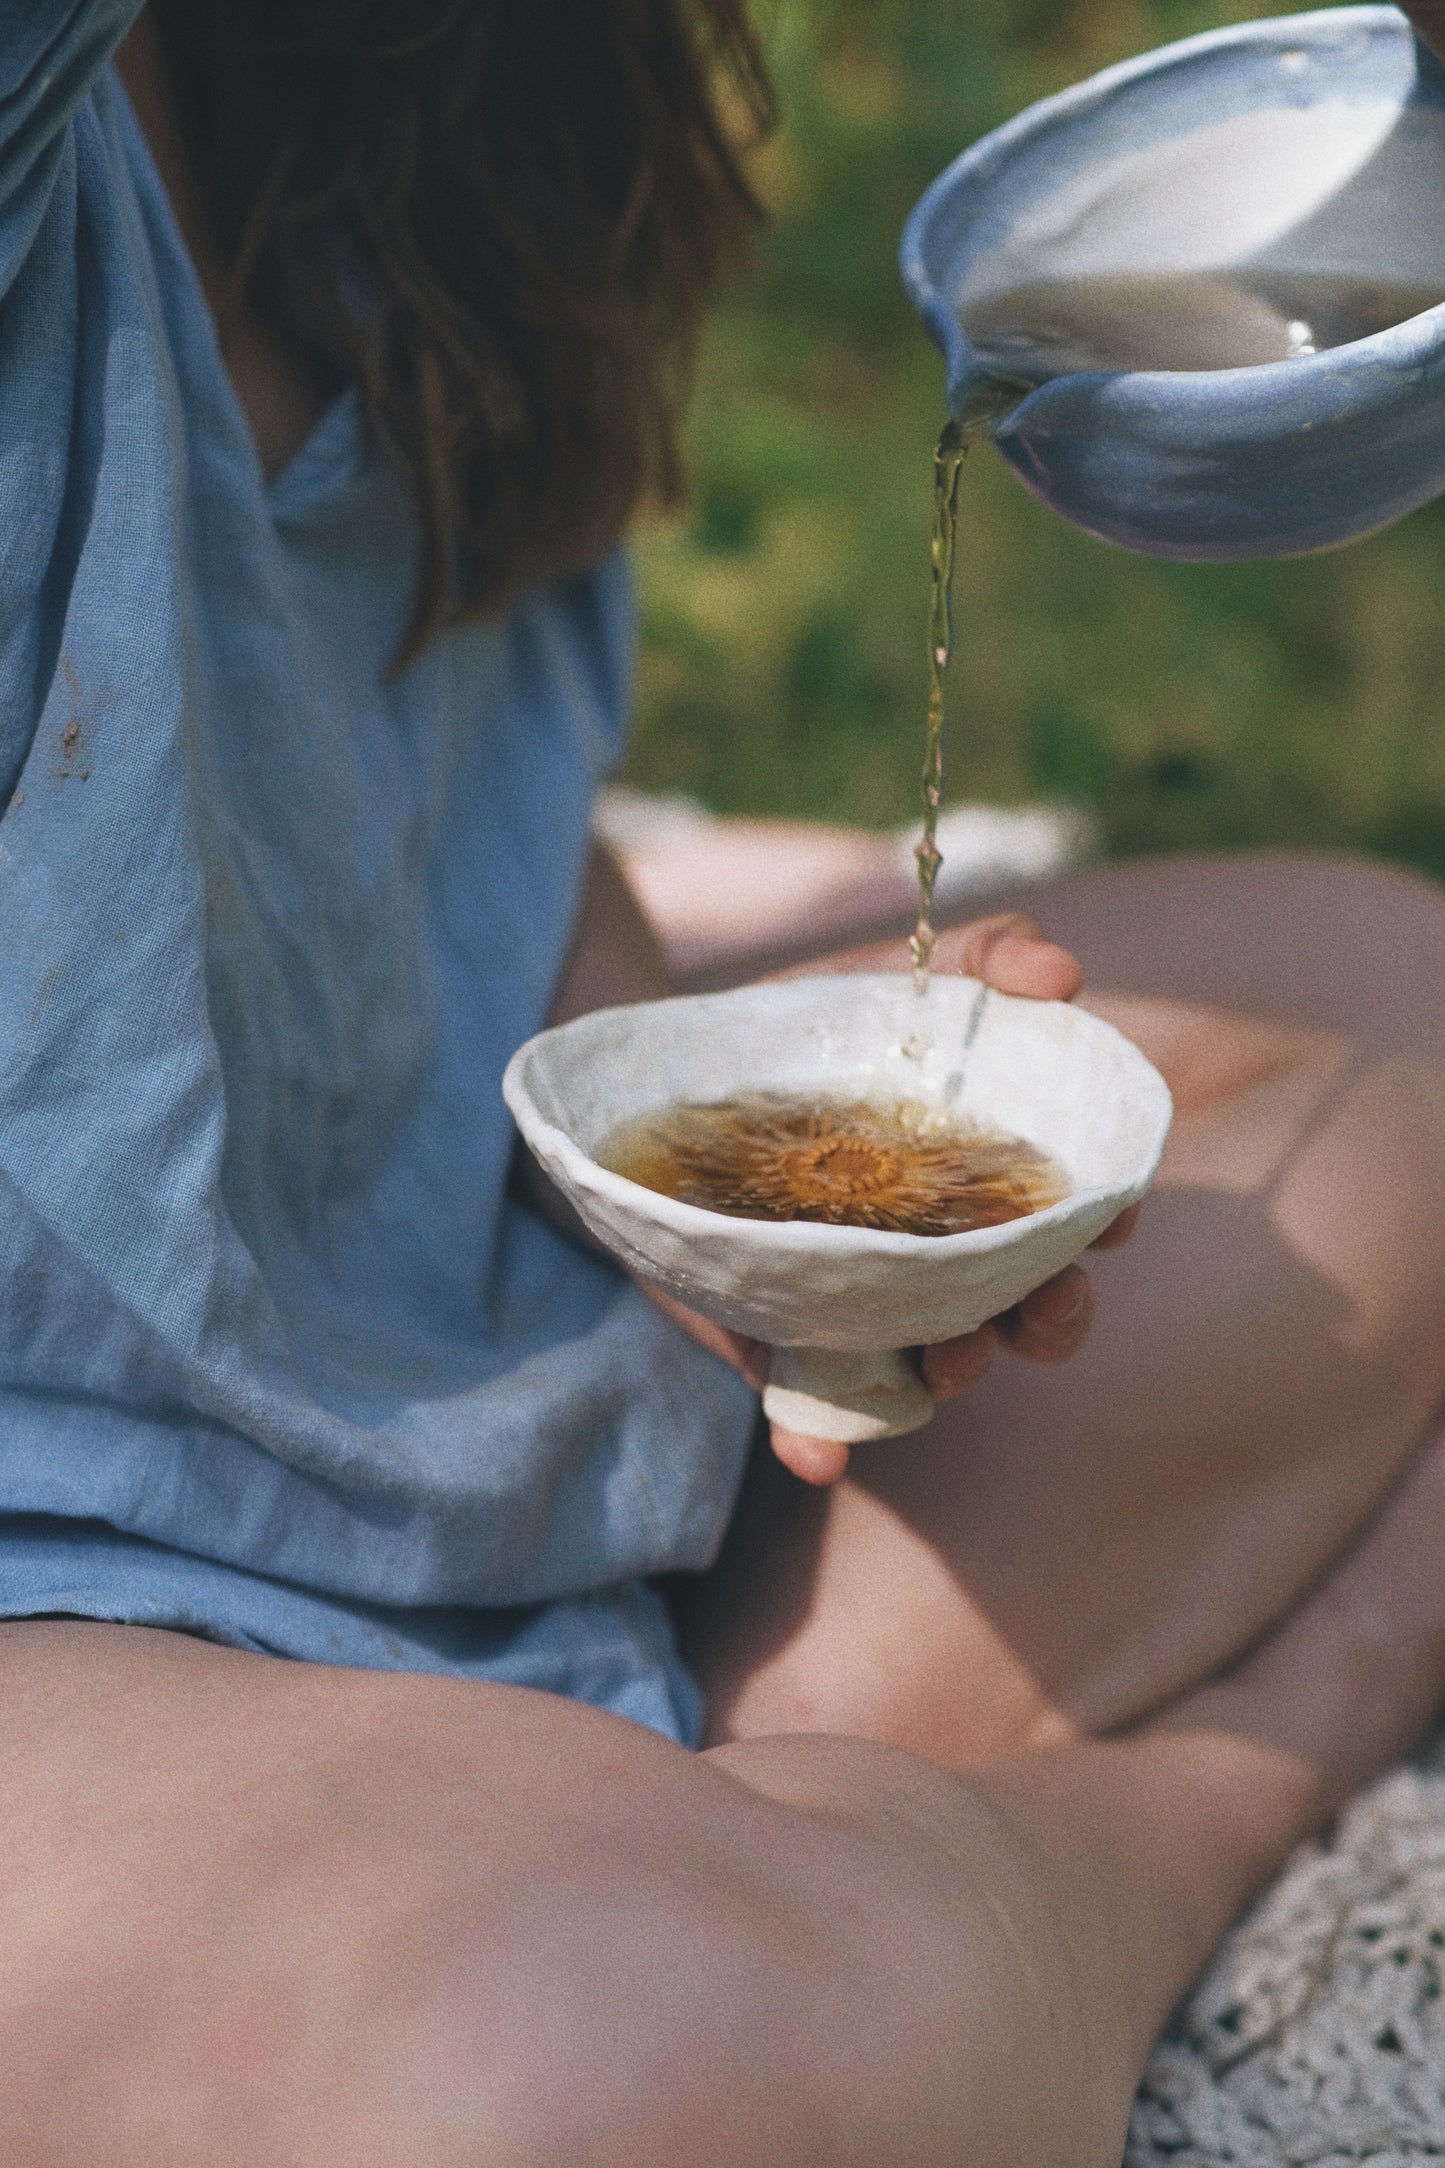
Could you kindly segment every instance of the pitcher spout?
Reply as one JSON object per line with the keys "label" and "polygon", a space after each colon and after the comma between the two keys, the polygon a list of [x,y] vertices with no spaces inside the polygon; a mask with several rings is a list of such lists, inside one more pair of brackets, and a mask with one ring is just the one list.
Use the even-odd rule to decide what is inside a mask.
{"label": "pitcher spout", "polygon": [[950,420],[963,436],[969,438],[992,434],[1007,423],[1020,404],[1037,387],[1032,383],[996,373],[980,360],[976,360],[957,383],[950,385],[948,403]]}

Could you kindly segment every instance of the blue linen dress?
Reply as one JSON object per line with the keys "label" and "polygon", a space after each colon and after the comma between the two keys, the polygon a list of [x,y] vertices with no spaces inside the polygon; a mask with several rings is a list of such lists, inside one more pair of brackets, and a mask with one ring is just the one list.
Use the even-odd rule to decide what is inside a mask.
{"label": "blue linen dress", "polygon": [[595,785],[617,753],[628,694],[629,606],[621,562],[523,599],[502,622],[444,636],[395,683],[383,675],[408,605],[416,538],[404,491],[346,392],[286,471],[268,487],[172,213],[108,59],[140,0],[0,0],[0,1616],[58,1612],[187,1628],[240,1647],[341,1663],[486,1676],[574,1694],[688,1739],[699,1708],[648,1575],[710,1560],[730,1511],[755,1407],[743,1383],[672,1329],[607,1263],[572,1245],[507,1193],[513,1134],[498,1091],[508,1054],[543,1021],[569,938]]}

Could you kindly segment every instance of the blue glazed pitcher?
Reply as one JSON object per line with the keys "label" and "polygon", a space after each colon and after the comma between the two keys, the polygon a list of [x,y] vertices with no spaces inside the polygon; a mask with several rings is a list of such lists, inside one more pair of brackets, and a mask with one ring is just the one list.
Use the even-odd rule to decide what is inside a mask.
{"label": "blue glazed pitcher", "polygon": [[[1392,6],[1353,6],[1251,23],[1187,40],[1107,71],[1030,109],[965,152],[923,195],[904,230],[901,267],[911,298],[946,357],[950,413],[980,423],[1033,494],[1094,535],[1154,556],[1208,561],[1286,555],[1332,546],[1378,528],[1445,490],[1445,73]],[[1275,314],[1281,357],[1239,366],[1105,366],[1057,323],[1032,343],[1008,335],[1009,296],[1123,294],[1146,313],[1154,294],[1167,344],[1170,311],[1182,358],[1209,344],[1209,312],[1222,295]],[[1339,284],[1436,301],[1398,323],[1315,350],[1311,322],[1287,320],[1290,294],[1327,294]]]}

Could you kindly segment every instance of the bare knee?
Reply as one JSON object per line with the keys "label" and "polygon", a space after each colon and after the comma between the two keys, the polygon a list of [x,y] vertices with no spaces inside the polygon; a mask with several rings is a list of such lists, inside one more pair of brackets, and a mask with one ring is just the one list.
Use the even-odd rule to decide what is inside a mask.
{"label": "bare knee", "polygon": [[[486,2157],[494,2168],[737,2168],[991,2168],[1026,2158],[1040,2168],[1116,2158],[1130,2083],[1108,2014],[1075,1996],[1025,1850],[958,1782],[906,1755],[853,1739],[788,1739],[736,1745],[698,1767],[705,1812],[689,1828],[651,1834],[649,1873],[627,1876],[549,1950],[534,2005],[505,2053],[506,2149]],[[1044,2036],[1054,2044],[1048,2071],[1034,2063],[1031,2045]]]}
{"label": "bare knee", "polygon": [[[841,1796],[814,1803],[750,1783],[626,1724],[548,1697],[278,1665],[133,1631],[58,1625],[0,1630],[0,1739],[6,1764],[0,1828],[0,1904],[7,1956],[0,1988],[0,2152],[10,2168],[255,2168],[692,2168],[942,2168],[991,2155],[972,2145],[971,2039],[997,2061],[999,2014],[1020,1991],[945,1845],[919,1840],[906,1811],[859,1817]],[[870,1767],[849,1767],[856,1794],[874,1782]]]}

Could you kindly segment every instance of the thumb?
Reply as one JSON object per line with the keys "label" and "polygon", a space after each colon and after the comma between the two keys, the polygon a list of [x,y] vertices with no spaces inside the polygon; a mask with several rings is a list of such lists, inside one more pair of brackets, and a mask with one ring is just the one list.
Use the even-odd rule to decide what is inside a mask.
{"label": "thumb", "polygon": [[792,1431],[774,1423],[771,1427],[772,1448],[778,1460],[796,1477],[814,1486],[825,1487],[837,1482],[847,1470],[850,1454],[849,1445]]}

